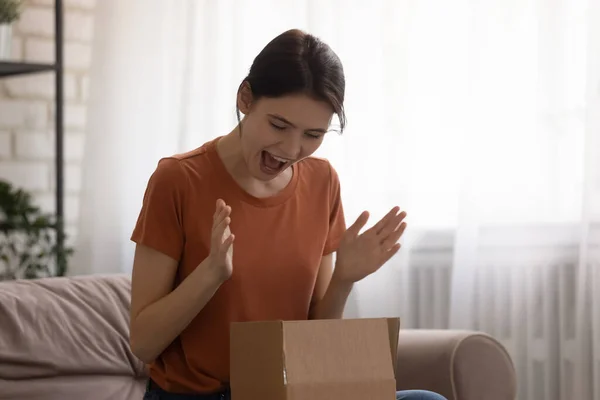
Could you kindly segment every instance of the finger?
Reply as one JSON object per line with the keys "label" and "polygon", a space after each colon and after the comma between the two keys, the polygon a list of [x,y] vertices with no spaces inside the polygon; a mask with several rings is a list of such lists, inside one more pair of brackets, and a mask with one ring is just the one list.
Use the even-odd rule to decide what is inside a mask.
{"label": "finger", "polygon": [[226,252],[227,252],[233,243],[235,239],[235,235],[234,234],[230,234],[225,240],[222,244],[220,250],[225,253]]}
{"label": "finger", "polygon": [[217,199],[215,207],[215,211],[213,215],[213,218],[215,221],[225,205],[225,203],[221,198]]}
{"label": "finger", "polygon": [[381,258],[380,259],[380,265],[383,265],[389,261],[393,256],[397,254],[401,247],[401,243],[396,243],[390,250],[383,253]]}
{"label": "finger", "polygon": [[231,207],[227,205],[222,209],[220,216],[218,217],[222,219],[224,219],[222,218],[229,217],[231,213]]}
{"label": "finger", "polygon": [[370,233],[376,233],[380,232],[383,227],[392,219],[396,216],[399,210],[399,206],[395,206],[380,220],[371,228],[369,230]]}
{"label": "finger", "polygon": [[215,224],[219,224],[223,219],[229,216],[230,216],[231,211],[231,207],[226,205],[222,206],[224,207],[221,207],[219,214],[216,216],[214,222]]}
{"label": "finger", "polygon": [[396,244],[404,232],[406,228],[407,225],[404,221],[398,228],[385,238],[382,242],[382,246],[385,251],[387,251],[395,244]]}
{"label": "finger", "polygon": [[357,236],[362,228],[364,227],[367,222],[369,218],[369,214],[368,211],[363,211],[359,216],[357,219],[347,230],[348,233],[353,236]]}
{"label": "finger", "polygon": [[406,216],[406,212],[402,211],[402,212],[390,219],[388,221],[382,228],[378,233],[378,234],[383,240],[389,235],[397,230]]}
{"label": "finger", "polygon": [[213,233],[213,240],[217,242],[215,243],[220,246],[223,242],[223,238],[226,228],[228,227],[231,220],[229,217],[226,217],[216,225],[214,230]]}

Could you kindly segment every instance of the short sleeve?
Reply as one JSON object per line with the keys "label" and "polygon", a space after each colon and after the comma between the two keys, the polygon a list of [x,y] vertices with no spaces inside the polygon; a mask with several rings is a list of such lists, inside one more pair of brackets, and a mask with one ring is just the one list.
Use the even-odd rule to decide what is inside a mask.
{"label": "short sleeve", "polygon": [[341,191],[339,177],[333,166],[329,165],[330,175],[330,207],[329,228],[323,255],[327,255],[336,251],[339,245],[341,239],[346,230],[346,225],[342,201],[341,198]]}
{"label": "short sleeve", "polygon": [[183,213],[183,205],[187,181],[179,160],[172,158],[165,158],[160,160],[157,167],[149,179],[143,199],[142,207],[132,234],[131,240],[138,244],[150,247],[178,261],[180,260],[184,244]]}

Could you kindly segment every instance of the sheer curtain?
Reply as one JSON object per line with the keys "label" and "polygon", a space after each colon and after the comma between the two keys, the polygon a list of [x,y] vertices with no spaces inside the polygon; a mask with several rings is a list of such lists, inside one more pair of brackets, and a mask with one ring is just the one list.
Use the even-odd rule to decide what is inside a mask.
{"label": "sheer curtain", "polygon": [[341,136],[329,136],[317,155],[328,157],[339,173],[349,223],[364,209],[372,211],[374,221],[396,203],[409,212],[409,225],[402,252],[380,271],[358,284],[347,307],[347,317],[400,316],[404,328],[463,328],[487,331],[507,345],[519,374],[519,399],[592,399],[600,397],[600,315],[599,311],[600,177],[598,161],[600,143],[600,12],[597,0],[384,1],[312,0],[286,2],[271,0],[209,0],[129,1],[105,0],[98,3],[80,227],[73,274],[129,272],[134,248],[128,239],[137,216],[146,182],[160,157],[191,149],[230,130],[235,123],[235,92],[257,52],[274,36],[295,26],[324,38],[342,58],[347,76],[348,130]]}

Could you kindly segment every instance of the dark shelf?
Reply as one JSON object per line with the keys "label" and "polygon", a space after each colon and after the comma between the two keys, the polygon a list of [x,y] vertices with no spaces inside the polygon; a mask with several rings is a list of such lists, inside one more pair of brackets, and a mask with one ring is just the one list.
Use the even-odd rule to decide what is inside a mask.
{"label": "dark shelf", "polygon": [[26,63],[20,62],[0,61],[0,77],[4,77],[11,76],[44,72],[56,71],[56,65],[52,64]]}
{"label": "dark shelf", "polygon": [[64,247],[64,134],[63,130],[64,126],[64,102],[63,45],[63,0],[54,0],[54,26],[55,30],[54,41],[54,63],[32,63],[16,61],[0,60],[0,78],[30,74],[48,72],[55,73],[55,119],[54,124],[56,141],[55,142],[55,191],[57,226],[57,241],[56,246],[58,251],[56,263],[58,269],[62,260],[60,256]]}

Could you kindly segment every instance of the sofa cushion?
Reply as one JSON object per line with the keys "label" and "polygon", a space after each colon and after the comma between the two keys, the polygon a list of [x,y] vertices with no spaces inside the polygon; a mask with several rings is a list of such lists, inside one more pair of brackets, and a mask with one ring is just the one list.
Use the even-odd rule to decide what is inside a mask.
{"label": "sofa cushion", "polygon": [[128,338],[129,326],[130,278],[126,274],[105,276],[88,276],[0,282],[0,380],[12,380],[35,379],[69,375],[87,375],[112,376],[117,375],[142,378],[146,375],[144,365],[131,353]]}
{"label": "sofa cushion", "polygon": [[0,399],[7,400],[18,400],[92,400],[142,400],[144,393],[146,379],[134,379],[130,377],[116,376],[66,376],[49,379],[32,379],[25,381],[4,381],[0,379]]}

